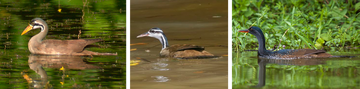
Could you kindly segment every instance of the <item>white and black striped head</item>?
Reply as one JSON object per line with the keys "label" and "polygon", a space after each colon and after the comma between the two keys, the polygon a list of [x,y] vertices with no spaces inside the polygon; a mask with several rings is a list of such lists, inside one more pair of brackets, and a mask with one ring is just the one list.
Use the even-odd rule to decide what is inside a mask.
{"label": "white and black striped head", "polygon": [[157,39],[162,43],[163,47],[163,49],[169,46],[168,45],[167,39],[165,35],[161,29],[156,27],[155,28],[151,28],[149,31],[144,33],[137,36],[137,38],[146,37],[152,37]]}
{"label": "white and black striped head", "polygon": [[34,18],[34,20],[33,18],[29,24],[29,27],[28,25],[24,31],[23,31],[21,35],[25,34],[26,33],[31,30],[35,29],[39,29],[40,27],[42,33],[44,31],[46,26],[47,26],[46,22],[40,18]]}
{"label": "white and black striped head", "polygon": [[146,37],[150,37],[159,38],[164,36],[164,35],[163,31],[159,28],[155,27],[156,28],[151,28],[149,31],[144,33],[137,36],[137,38]]}

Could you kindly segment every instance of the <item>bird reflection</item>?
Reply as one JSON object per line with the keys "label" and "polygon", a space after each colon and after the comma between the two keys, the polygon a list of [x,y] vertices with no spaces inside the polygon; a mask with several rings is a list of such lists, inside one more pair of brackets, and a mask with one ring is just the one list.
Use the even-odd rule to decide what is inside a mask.
{"label": "bird reflection", "polygon": [[48,76],[46,72],[43,68],[43,67],[50,68],[60,68],[64,67],[67,69],[95,69],[100,68],[100,67],[86,63],[84,60],[87,57],[77,56],[71,56],[47,55],[29,55],[28,64],[31,70],[35,71],[37,74],[41,76],[40,80],[30,78],[28,75],[24,74],[24,79],[26,79],[31,87],[36,88],[48,88],[52,86],[48,84]]}
{"label": "bird reflection", "polygon": [[288,65],[299,65],[297,66],[306,65],[314,65],[325,64],[326,60],[324,59],[301,59],[285,60],[279,60],[269,59],[265,59],[259,58],[258,61],[259,70],[258,73],[258,77],[259,83],[255,86],[252,87],[257,87],[257,88],[265,86],[266,72],[266,64],[271,64]]}
{"label": "bird reflection", "polygon": [[163,71],[167,71],[170,69],[168,67],[169,63],[168,65],[169,58],[158,58],[156,62],[154,62],[152,68],[153,66],[153,70]]}

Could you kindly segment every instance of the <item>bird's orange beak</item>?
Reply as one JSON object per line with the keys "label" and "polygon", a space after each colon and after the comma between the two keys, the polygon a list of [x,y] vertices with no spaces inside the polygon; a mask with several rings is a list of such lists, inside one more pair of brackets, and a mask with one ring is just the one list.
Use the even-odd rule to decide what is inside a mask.
{"label": "bird's orange beak", "polygon": [[248,29],[244,30],[241,30],[238,32],[247,33],[250,31]]}
{"label": "bird's orange beak", "polygon": [[33,26],[29,24],[29,27],[28,25],[24,31],[23,31],[21,35],[25,34],[26,33],[31,30],[32,30]]}

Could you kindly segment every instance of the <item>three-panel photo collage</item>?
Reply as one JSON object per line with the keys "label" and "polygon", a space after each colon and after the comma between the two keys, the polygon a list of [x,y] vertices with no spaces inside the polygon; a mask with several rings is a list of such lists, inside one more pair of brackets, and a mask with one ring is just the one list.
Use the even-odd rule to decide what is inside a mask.
{"label": "three-panel photo collage", "polygon": [[0,0],[0,11],[1,47],[0,88],[73,89],[259,89],[360,89],[360,0]]}

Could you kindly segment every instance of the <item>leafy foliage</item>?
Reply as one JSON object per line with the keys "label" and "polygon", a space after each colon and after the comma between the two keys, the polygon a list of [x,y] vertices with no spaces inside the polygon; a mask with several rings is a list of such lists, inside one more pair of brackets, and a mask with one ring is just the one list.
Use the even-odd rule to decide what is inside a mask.
{"label": "leafy foliage", "polygon": [[[240,30],[247,29],[251,26],[257,26],[262,29],[265,37],[267,49],[273,49],[274,46],[280,46],[279,49],[302,49],[300,48],[323,49],[340,50],[346,48],[357,49],[360,43],[359,37],[360,29],[359,23],[360,17],[358,16],[360,7],[360,2],[357,0],[233,0],[232,29],[233,63],[232,68],[233,88],[246,88],[258,84],[258,77],[257,73],[258,69],[258,62],[256,58],[257,52],[248,52],[243,50],[248,49],[256,49],[258,45],[257,39],[253,35],[237,32]],[[293,65],[269,64],[266,67],[266,86],[262,88],[341,88],[356,87],[357,84],[353,82],[360,78],[356,76],[359,76],[358,67],[359,61],[348,59],[335,59],[324,61],[326,64],[301,66]],[[330,54],[338,55],[336,51],[331,51]]]}
{"label": "leafy foliage", "polygon": [[358,15],[360,2],[356,0],[233,0],[233,15],[232,13],[233,21],[232,35],[233,49],[235,51],[241,51],[245,49],[253,48],[257,48],[257,40],[254,36],[237,32],[241,29],[246,29],[252,26],[258,26],[263,30],[266,41],[266,46],[270,48],[276,46],[286,46],[283,48],[290,49],[309,48],[313,49],[315,48],[319,49],[324,48],[346,48],[344,47],[350,48],[359,47],[360,41],[360,30],[356,30],[360,28],[359,23],[360,18]]}

